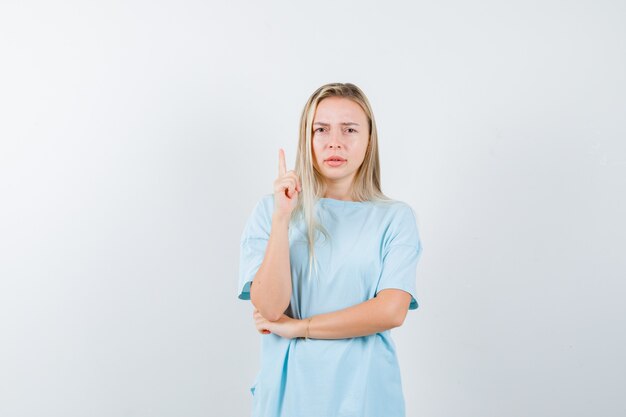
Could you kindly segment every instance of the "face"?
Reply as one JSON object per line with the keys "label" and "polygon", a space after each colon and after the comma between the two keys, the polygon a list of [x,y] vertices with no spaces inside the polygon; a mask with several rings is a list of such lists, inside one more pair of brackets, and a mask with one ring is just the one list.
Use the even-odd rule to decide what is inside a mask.
{"label": "face", "polygon": [[[369,140],[368,118],[359,104],[347,98],[339,97],[328,97],[318,103],[313,122],[313,134],[312,138],[313,154],[317,168],[327,180],[335,182],[342,181],[351,181],[364,159]],[[340,157],[345,161],[337,162],[329,160],[333,157]]]}

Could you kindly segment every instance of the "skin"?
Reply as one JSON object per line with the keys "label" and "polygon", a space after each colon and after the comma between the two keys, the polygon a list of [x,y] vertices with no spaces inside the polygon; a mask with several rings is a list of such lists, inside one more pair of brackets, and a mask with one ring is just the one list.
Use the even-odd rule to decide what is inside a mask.
{"label": "skin", "polygon": [[292,290],[289,251],[289,218],[297,202],[298,196],[301,189],[297,175],[293,170],[287,172],[284,151],[280,148],[279,153],[278,176],[274,183],[274,211],[272,217],[271,230],[263,261],[250,287],[250,298],[253,305],[268,319],[273,321],[278,320],[289,306]]}
{"label": "skin", "polygon": [[378,293],[376,297],[347,308],[328,313],[312,316],[309,324],[308,318],[296,319],[283,314],[277,321],[270,321],[266,319],[254,308],[253,317],[258,332],[264,334],[272,333],[285,338],[294,338],[305,337],[308,324],[308,337],[314,339],[340,339],[364,336],[385,331],[402,325],[406,316],[412,295],[402,290],[396,289],[384,289]]}
{"label": "skin", "polygon": [[[369,125],[367,116],[359,104],[347,98],[339,97],[328,97],[319,102],[313,120],[313,135],[312,142],[315,167],[320,171],[324,178],[326,186],[326,191],[324,197],[342,200],[351,200],[350,191],[355,175],[364,160],[369,141]],[[334,154],[346,158],[347,162],[338,167],[332,167],[325,160]]]}
{"label": "skin", "polygon": [[[357,171],[363,162],[369,141],[368,119],[360,105],[349,99],[341,97],[329,97],[318,103],[313,122],[313,146],[314,164],[324,177],[326,188],[324,197],[350,201],[350,188]],[[407,313],[411,298],[409,293],[399,289],[386,289],[379,292],[376,297],[348,308],[303,319],[295,319],[283,314],[277,320],[267,320],[255,306],[253,313],[256,329],[263,334],[273,333],[286,338],[306,337],[308,327],[308,337],[319,339],[337,339],[364,336],[384,331],[402,325]],[[285,223],[296,204],[301,185],[295,171],[287,171],[284,151],[279,149],[279,175],[274,184],[275,198],[275,210],[273,221]],[[338,167],[332,167],[324,161],[332,155],[339,155],[348,161]]]}
{"label": "skin", "polygon": [[278,176],[274,183],[274,194],[275,206],[274,215],[283,219],[288,219],[297,203],[299,193],[301,190],[300,182],[295,170],[286,170],[285,154],[283,149],[279,149],[279,159]]}

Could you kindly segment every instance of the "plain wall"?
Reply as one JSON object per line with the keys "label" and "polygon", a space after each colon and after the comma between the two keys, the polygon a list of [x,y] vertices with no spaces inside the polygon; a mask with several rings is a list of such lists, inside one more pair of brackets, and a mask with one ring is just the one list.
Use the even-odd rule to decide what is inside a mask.
{"label": "plain wall", "polygon": [[409,417],[620,416],[626,415],[625,255],[626,165],[626,4],[622,1],[443,1],[435,2],[317,1],[175,1],[2,1],[0,9],[0,415],[8,417],[159,416],[248,416],[252,398],[248,389],[259,366],[260,335],[253,326],[251,303],[237,299],[239,240],[245,222],[261,195],[272,192],[280,146],[286,150],[288,170],[294,166],[299,116],[307,98],[321,84],[338,81],[358,84],[370,98],[379,129],[383,192],[414,207],[424,249],[417,273],[419,309],[410,312],[403,326],[392,331],[397,347]]}

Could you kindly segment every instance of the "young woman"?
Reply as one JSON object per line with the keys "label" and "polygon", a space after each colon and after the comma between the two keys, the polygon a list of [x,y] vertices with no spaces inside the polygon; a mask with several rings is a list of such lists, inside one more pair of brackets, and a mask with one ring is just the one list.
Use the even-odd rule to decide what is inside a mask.
{"label": "young woman", "polygon": [[273,194],[264,195],[253,209],[242,233],[238,298],[252,301],[255,326],[262,335],[261,369],[251,387],[254,417],[338,417],[405,417],[405,404],[395,346],[389,330],[402,325],[408,310],[416,308],[416,268],[422,249],[413,209],[403,202],[390,199],[381,192],[377,131],[370,104],[361,90],[353,84],[332,83],[322,86],[309,97],[302,114],[295,170],[287,171],[284,152],[279,149],[279,168]]}

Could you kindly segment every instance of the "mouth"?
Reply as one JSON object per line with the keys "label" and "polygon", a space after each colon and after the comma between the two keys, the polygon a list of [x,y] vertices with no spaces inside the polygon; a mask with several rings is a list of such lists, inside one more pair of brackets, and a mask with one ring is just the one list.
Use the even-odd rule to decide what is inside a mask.
{"label": "mouth", "polygon": [[325,163],[326,164],[332,167],[338,167],[346,163],[346,160],[342,158],[329,158],[324,161]]}

